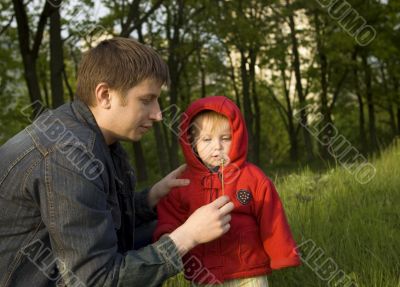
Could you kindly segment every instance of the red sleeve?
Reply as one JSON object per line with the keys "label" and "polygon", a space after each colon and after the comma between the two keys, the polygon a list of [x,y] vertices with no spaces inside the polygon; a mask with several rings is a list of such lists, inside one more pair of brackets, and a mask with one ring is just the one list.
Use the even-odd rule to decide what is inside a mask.
{"label": "red sleeve", "polygon": [[153,235],[153,241],[157,241],[163,234],[170,233],[185,222],[188,217],[187,208],[184,208],[183,203],[180,197],[180,190],[177,188],[173,188],[169,193],[169,194],[160,200],[157,206],[158,220],[157,225],[155,231]]}
{"label": "red sleeve", "polygon": [[278,194],[272,182],[267,178],[266,178],[259,189],[257,195],[261,201],[256,207],[256,214],[260,229],[260,233],[264,248],[264,249],[271,259],[271,269],[277,269],[300,265],[301,263],[299,256],[298,256],[296,244],[292,236],[284,211],[283,207]]}

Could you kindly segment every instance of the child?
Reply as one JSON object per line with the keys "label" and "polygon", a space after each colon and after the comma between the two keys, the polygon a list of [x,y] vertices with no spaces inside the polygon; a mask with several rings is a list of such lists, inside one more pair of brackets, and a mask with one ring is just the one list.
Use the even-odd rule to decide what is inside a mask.
{"label": "child", "polygon": [[192,103],[184,114],[181,126],[180,143],[188,166],[181,177],[192,180],[189,186],[173,189],[158,205],[158,222],[154,235],[155,240],[177,228],[198,208],[213,201],[223,195],[229,196],[235,207],[231,214],[230,230],[219,238],[211,242],[199,245],[184,256],[185,277],[195,285],[204,284],[223,284],[223,286],[268,286],[266,276],[274,269],[300,265],[300,260],[278,195],[270,179],[256,166],[246,161],[248,139],[245,123],[238,107],[228,98],[221,96],[215,96],[200,99]]}

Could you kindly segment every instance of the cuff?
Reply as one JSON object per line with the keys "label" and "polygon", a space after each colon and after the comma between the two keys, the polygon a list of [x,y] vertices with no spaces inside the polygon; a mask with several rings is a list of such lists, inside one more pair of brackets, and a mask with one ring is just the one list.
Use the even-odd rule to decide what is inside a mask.
{"label": "cuff", "polygon": [[288,258],[284,258],[273,260],[272,259],[270,264],[271,268],[275,270],[278,269],[289,267],[293,267],[301,265],[301,262],[299,257],[292,257]]}
{"label": "cuff", "polygon": [[168,271],[173,274],[174,273],[178,273],[182,271],[183,269],[183,265],[182,260],[176,245],[175,244],[172,239],[168,236],[164,236],[158,241],[154,244],[154,245],[159,253],[164,259],[167,264],[168,268]]}

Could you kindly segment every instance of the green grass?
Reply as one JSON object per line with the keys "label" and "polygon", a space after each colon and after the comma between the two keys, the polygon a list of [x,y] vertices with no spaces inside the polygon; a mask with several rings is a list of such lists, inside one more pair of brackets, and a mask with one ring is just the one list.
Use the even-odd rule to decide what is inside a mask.
{"label": "green grass", "polygon": [[[341,167],[337,167],[320,174],[306,169],[296,174],[292,174],[275,182],[285,207],[286,213],[296,241],[300,245],[306,242],[310,243],[300,247],[304,264],[300,267],[274,271],[269,280],[272,287],[297,286],[346,286],[336,280],[336,285],[318,277],[314,269],[326,260],[336,265],[338,270],[342,270],[356,285],[351,286],[380,287],[400,287],[400,144],[398,143],[382,153],[378,159],[372,161],[377,171],[375,177],[368,183],[363,185],[357,182],[354,176]],[[181,274],[166,282],[163,286],[189,286]],[[319,247],[323,255],[318,259],[305,247],[315,244],[314,251]],[[330,270],[323,268],[319,272]],[[327,272],[328,275],[336,272]]]}

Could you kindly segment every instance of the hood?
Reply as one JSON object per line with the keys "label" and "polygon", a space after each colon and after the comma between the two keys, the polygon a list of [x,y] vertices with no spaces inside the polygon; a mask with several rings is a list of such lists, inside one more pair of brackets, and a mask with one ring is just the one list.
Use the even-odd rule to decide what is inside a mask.
{"label": "hood", "polygon": [[225,168],[225,170],[229,170],[238,169],[246,162],[248,141],[248,135],[244,119],[239,109],[233,101],[223,96],[211,96],[199,99],[193,102],[182,115],[181,121],[179,138],[181,147],[189,169],[193,169],[197,172],[205,173],[209,173],[208,169],[195,154],[191,147],[189,139],[189,129],[192,119],[199,113],[205,110],[211,110],[226,116],[229,120],[231,128],[231,135],[232,139],[231,146],[229,153],[230,163]]}

